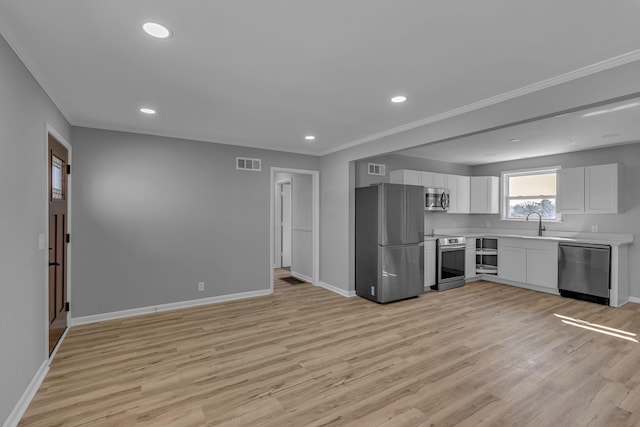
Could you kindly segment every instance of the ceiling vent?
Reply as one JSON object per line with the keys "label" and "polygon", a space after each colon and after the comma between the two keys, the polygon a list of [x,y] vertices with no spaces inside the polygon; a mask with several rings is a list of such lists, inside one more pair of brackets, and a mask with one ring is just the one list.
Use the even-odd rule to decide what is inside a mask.
{"label": "ceiling vent", "polygon": [[257,159],[240,157],[236,157],[236,170],[240,170],[261,171],[261,159]]}
{"label": "ceiling vent", "polygon": [[380,164],[368,163],[368,175],[385,176],[386,170],[386,168],[384,164]]}

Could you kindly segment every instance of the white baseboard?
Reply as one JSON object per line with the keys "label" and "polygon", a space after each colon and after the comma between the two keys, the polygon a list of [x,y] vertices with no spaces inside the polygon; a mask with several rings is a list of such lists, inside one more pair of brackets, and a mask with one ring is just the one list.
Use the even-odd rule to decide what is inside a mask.
{"label": "white baseboard", "polygon": [[312,278],[303,274],[295,272],[296,271],[291,271],[291,275],[295,278],[311,283],[313,283],[313,282]]}
{"label": "white baseboard", "polygon": [[13,427],[17,426],[32,400],[46,376],[49,369],[49,359],[47,358],[42,364],[34,376],[32,380],[22,395],[9,416],[4,423],[2,427]]}
{"label": "white baseboard", "polygon": [[630,296],[629,298],[629,302],[636,303],[640,303],[640,298],[638,297],[634,297]]}
{"label": "white baseboard", "polygon": [[347,291],[330,284],[321,281],[317,283],[317,286],[324,288],[340,295],[346,297],[353,297],[356,295],[355,291]]}
{"label": "white baseboard", "polygon": [[482,280],[489,281],[506,285],[537,291],[555,295],[560,295],[559,291],[556,289],[549,288],[530,284],[526,284],[512,281],[498,277],[494,275],[481,275]]}
{"label": "white baseboard", "polygon": [[98,322],[102,321],[119,319],[129,317],[152,313],[193,307],[230,301],[269,295],[273,293],[269,288],[265,290],[253,291],[219,296],[178,302],[125,310],[94,315],[72,318],[71,321],[71,326],[75,326]]}

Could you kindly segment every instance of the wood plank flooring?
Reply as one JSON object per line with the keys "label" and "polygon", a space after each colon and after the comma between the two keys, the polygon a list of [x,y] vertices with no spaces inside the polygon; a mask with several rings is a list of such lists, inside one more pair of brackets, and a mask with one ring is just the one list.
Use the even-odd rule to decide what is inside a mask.
{"label": "wood plank flooring", "polygon": [[309,284],[291,285],[279,281],[270,296],[73,327],[60,347],[48,375],[21,421],[21,426],[440,426],[640,426],[640,344],[562,322],[554,313],[578,320],[577,324],[635,339],[639,337],[601,328],[598,324],[634,334],[640,333],[640,304],[629,304],[617,309],[488,282],[477,282],[442,293],[431,292],[410,300],[381,305],[359,298],[345,298]]}

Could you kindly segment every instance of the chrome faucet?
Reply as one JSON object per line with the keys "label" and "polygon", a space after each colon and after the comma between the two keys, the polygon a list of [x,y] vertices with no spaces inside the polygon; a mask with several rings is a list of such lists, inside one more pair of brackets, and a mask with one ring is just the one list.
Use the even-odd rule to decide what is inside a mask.
{"label": "chrome faucet", "polygon": [[538,236],[542,236],[542,232],[545,231],[546,231],[546,229],[542,224],[542,215],[540,212],[534,211],[528,214],[526,218],[526,221],[528,221],[530,216],[533,214],[537,214],[539,216],[538,235]]}

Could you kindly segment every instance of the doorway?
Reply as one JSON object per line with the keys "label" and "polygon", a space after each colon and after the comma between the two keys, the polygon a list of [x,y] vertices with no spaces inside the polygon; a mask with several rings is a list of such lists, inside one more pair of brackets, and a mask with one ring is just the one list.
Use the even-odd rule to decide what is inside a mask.
{"label": "doorway", "polygon": [[298,279],[313,284],[319,283],[319,171],[281,168],[272,167],[271,171],[270,248],[270,287],[274,291],[274,277],[283,278],[288,274],[293,279]]}
{"label": "doorway", "polygon": [[52,133],[47,134],[47,151],[48,223],[48,282],[47,294],[48,348],[48,354],[51,355],[67,328],[68,296],[67,279],[68,255],[67,246],[69,239],[68,223],[69,179],[70,170],[69,163],[69,150]]}

